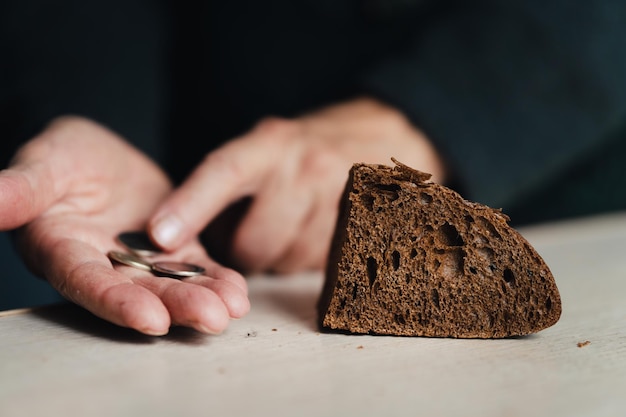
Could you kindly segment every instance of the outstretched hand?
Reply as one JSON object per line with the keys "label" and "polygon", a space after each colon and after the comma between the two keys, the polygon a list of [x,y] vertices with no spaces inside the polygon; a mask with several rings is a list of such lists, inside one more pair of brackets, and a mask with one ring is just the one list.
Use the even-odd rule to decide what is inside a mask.
{"label": "outstretched hand", "polygon": [[442,181],[444,176],[443,164],[434,148],[424,135],[395,109],[370,99],[358,99],[291,120],[271,118],[263,121],[247,134],[230,142],[208,155],[181,187],[174,191],[151,218],[149,228],[154,240],[164,248],[174,251],[193,238],[223,210],[243,197],[253,197],[252,203],[233,236],[232,259],[246,270],[269,270],[280,272],[324,268],[337,215],[339,199],[352,163],[359,162],[389,164],[392,157],[433,175],[434,181]]}
{"label": "outstretched hand", "polygon": [[221,266],[209,258],[199,242],[188,234],[187,239],[168,254],[168,259],[198,264],[206,268],[206,275],[179,280],[155,277],[146,272],[112,264],[106,256],[108,250],[119,248],[114,238],[119,232],[144,228],[152,212],[171,190],[169,180],[153,162],[107,129],[83,118],[67,117],[55,121],[41,134],[18,151],[9,168],[0,172],[0,230],[17,229],[17,243],[26,264],[34,273],[47,279],[63,296],[106,320],[152,335],[164,335],[172,324],[189,326],[206,333],[219,333],[227,327],[229,319],[244,316],[249,309],[246,282],[239,273]]}

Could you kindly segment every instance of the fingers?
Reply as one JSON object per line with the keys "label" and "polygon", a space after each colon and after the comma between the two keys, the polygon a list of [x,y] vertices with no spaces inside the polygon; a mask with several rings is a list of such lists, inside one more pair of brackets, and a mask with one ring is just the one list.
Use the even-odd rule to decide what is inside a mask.
{"label": "fingers", "polygon": [[102,318],[122,326],[132,328],[148,335],[165,335],[172,324],[188,326],[205,333],[217,334],[223,331],[228,325],[230,318],[239,318],[247,313],[250,306],[246,295],[245,282],[238,274],[214,266],[210,268],[215,272],[219,272],[220,278],[196,277],[183,281],[167,278],[157,278],[145,272],[128,267],[118,267],[119,271],[112,268],[108,259],[95,248],[76,240],[61,240],[55,246],[47,258],[55,260],[46,274],[49,282],[67,298]]}
{"label": "fingers", "polygon": [[251,270],[270,270],[278,272],[293,272],[300,269],[321,268],[325,263],[327,249],[335,226],[339,200],[347,174],[344,161],[332,152],[321,148],[313,149],[309,148],[307,152],[292,158],[294,165],[288,172],[276,170],[276,178],[261,190],[247,216],[240,226],[235,236],[233,251],[238,261]]}
{"label": "fingers", "polygon": [[298,159],[294,159],[286,162],[279,173],[275,173],[254,199],[253,203],[236,231],[233,241],[233,252],[236,256],[239,265],[248,271],[262,271],[268,269],[288,248],[291,243],[296,240],[301,231],[301,227],[309,216],[313,205],[315,196],[312,192],[311,188],[298,183],[299,175]]}
{"label": "fingers", "polygon": [[289,136],[294,128],[290,122],[276,121],[267,121],[255,129],[246,136],[232,141],[221,148],[209,154],[190,176],[161,206],[151,219],[148,228],[154,241],[167,250],[173,250],[197,234],[221,211],[242,197],[253,195],[276,165],[281,162],[283,150],[282,141]]}
{"label": "fingers", "polygon": [[231,318],[240,318],[247,314],[250,308],[250,304],[245,289],[239,286],[238,280],[221,279],[207,276],[196,276],[180,280],[169,278],[155,277],[146,273],[142,273],[133,278],[134,282],[148,289],[158,297],[168,311],[172,324],[190,327],[207,334],[218,334],[226,329]]}
{"label": "fingers", "polygon": [[320,270],[324,268],[327,260],[331,241],[331,237],[334,231],[337,212],[337,207],[333,205],[326,210],[312,210],[313,215],[308,218],[301,228],[295,240],[291,243],[286,251],[272,264],[271,269],[277,273],[292,273],[299,270]]}
{"label": "fingers", "polygon": [[242,288],[230,282],[206,276],[197,276],[184,279],[184,282],[196,286],[201,286],[208,289],[218,296],[225,306],[229,317],[237,319],[245,316],[250,311],[250,303]]}
{"label": "fingers", "polygon": [[66,239],[58,242],[53,246],[50,252],[42,254],[42,261],[50,267],[44,272],[47,279],[64,297],[90,311],[98,316],[121,326],[128,327],[150,335],[162,335],[167,333],[171,322],[169,312],[157,295],[145,288],[134,284],[130,278],[114,270],[105,255],[85,243],[75,240]]}
{"label": "fingers", "polygon": [[[219,334],[228,326],[230,315],[226,305],[219,295],[207,288],[170,278],[159,278],[143,274],[141,277],[136,278],[135,282],[143,287],[147,288],[159,298],[169,313],[172,324],[190,327],[207,334]],[[235,286],[235,291],[239,291]]]}

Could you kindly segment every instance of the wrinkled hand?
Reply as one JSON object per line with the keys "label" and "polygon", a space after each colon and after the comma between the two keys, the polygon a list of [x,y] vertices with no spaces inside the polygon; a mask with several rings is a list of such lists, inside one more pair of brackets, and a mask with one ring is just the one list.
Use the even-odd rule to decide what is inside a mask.
{"label": "wrinkled hand", "polygon": [[359,99],[292,120],[268,119],[261,122],[249,133],[230,142],[208,155],[181,187],[170,196],[150,220],[149,227],[154,240],[167,249],[177,249],[201,230],[225,208],[243,197],[253,196],[252,204],[235,232],[232,251],[237,264],[248,270],[272,270],[278,272],[323,268],[337,217],[338,203],[351,166],[355,162],[390,164],[392,156],[404,163],[432,174],[435,181],[443,181],[443,164],[429,141],[396,110],[371,99]]}
{"label": "wrinkled hand", "polygon": [[18,247],[30,269],[50,282],[63,296],[106,320],[152,335],[164,335],[172,324],[189,326],[208,333],[220,333],[228,324],[229,319],[243,316],[249,309],[245,281],[240,274],[220,266],[209,258],[197,240],[190,238],[173,253],[168,255],[169,259],[194,263],[206,267],[206,275],[180,281],[168,278],[157,278],[146,272],[123,266],[112,266],[106,255],[108,250],[119,248],[114,239],[118,232],[143,228],[157,205],[171,190],[169,180],[150,160],[108,130],[90,121],[74,117],[57,119],[44,132],[24,146],[16,155],[8,169],[0,172],[0,230],[19,228],[17,232]]}

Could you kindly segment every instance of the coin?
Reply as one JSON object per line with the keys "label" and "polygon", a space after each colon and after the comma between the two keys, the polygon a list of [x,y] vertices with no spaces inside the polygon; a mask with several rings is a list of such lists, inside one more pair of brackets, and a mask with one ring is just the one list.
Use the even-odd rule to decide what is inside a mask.
{"label": "coin", "polygon": [[201,275],[205,272],[205,268],[197,265],[183,262],[163,261],[159,262],[155,262],[152,266],[152,270],[155,274],[175,278],[181,278]]}
{"label": "coin", "polygon": [[109,251],[107,255],[110,259],[119,263],[129,266],[147,271],[152,271],[152,264],[149,262],[133,254],[117,251]]}
{"label": "coin", "polygon": [[120,233],[117,237],[118,242],[122,244],[126,249],[135,254],[144,257],[150,257],[162,253],[162,250],[153,243],[145,231],[129,231]]}
{"label": "coin", "polygon": [[107,255],[112,260],[119,263],[146,271],[149,271],[158,276],[165,277],[175,278],[179,279],[203,274],[205,270],[203,267],[193,264],[183,262],[165,261],[152,263],[142,258],[135,254],[117,251],[109,251]]}

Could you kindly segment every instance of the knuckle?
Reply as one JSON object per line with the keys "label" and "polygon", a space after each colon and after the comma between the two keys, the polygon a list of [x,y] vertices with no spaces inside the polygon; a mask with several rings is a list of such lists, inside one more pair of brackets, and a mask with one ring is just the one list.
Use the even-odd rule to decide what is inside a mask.
{"label": "knuckle", "polygon": [[259,134],[276,137],[287,136],[291,135],[298,130],[298,122],[284,118],[271,116],[261,119],[254,128],[254,131]]}
{"label": "knuckle", "polygon": [[303,156],[301,163],[301,169],[304,176],[317,179],[326,177],[337,170],[338,166],[344,168],[341,159],[334,150],[324,147],[318,147],[312,149]]}
{"label": "knuckle", "polygon": [[259,132],[271,134],[278,134],[290,131],[296,123],[292,120],[281,117],[270,116],[262,119],[258,122],[254,128],[256,130]]}
{"label": "knuckle", "polygon": [[62,115],[64,116],[59,116],[51,120],[47,127],[46,132],[54,135],[57,134],[64,134],[69,131],[72,132],[76,132],[79,134],[83,134],[87,131],[91,131],[100,126],[95,122],[85,117],[74,115]]}
{"label": "knuckle", "polygon": [[80,124],[85,123],[89,123],[90,121],[84,117],[75,115],[64,115],[53,118],[48,125],[51,127],[63,127],[68,125],[72,125],[78,123]]}

